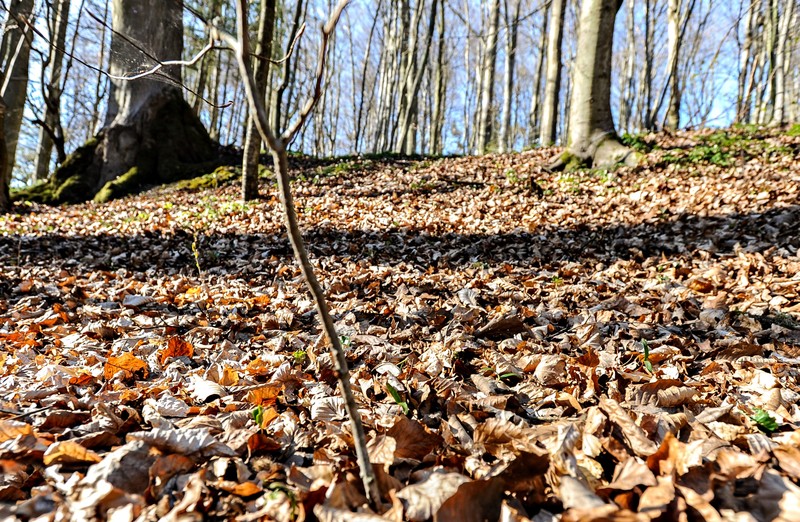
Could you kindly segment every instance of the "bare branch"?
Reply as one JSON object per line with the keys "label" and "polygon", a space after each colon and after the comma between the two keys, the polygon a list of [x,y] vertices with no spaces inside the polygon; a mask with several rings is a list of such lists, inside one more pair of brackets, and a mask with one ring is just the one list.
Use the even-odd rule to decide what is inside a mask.
{"label": "bare branch", "polygon": [[289,126],[282,136],[282,140],[286,143],[290,143],[305,123],[308,117],[316,105],[322,94],[322,86],[324,78],[324,72],[327,60],[327,50],[330,38],[338,22],[345,7],[349,4],[349,0],[341,0],[334,10],[331,14],[329,20],[322,26],[322,35],[321,39],[314,91],[298,115],[294,123]]}
{"label": "bare branch", "polygon": [[270,60],[271,63],[275,65],[280,65],[287,61],[293,54],[297,44],[304,33],[307,25],[303,23],[292,41],[292,42],[288,51],[282,59],[276,60]]}
{"label": "bare branch", "polygon": [[242,78],[252,118],[262,138],[272,151],[280,198],[283,207],[285,224],[292,248],[304,279],[315,303],[318,315],[332,348],[339,386],[351,424],[360,474],[368,500],[377,506],[380,502],[380,494],[367,450],[366,438],[355,398],[352,391],[346,355],[329,311],[323,290],[317,279],[307,253],[298,221],[290,185],[287,146],[293,136],[300,130],[321,94],[328,40],[349,0],[341,0],[322,29],[322,38],[315,90],[296,122],[282,137],[277,138],[270,127],[267,112],[262,98],[257,95],[258,91],[249,58],[249,29],[247,21],[247,0],[236,0],[237,20],[237,39],[214,26],[212,33],[234,48]]}
{"label": "bare branch", "polygon": [[[40,30],[27,20],[15,17],[15,21],[21,25],[25,25],[29,31],[41,38],[46,45],[54,48],[62,52],[68,57],[91,70],[110,78],[125,81],[135,79],[135,78],[122,77],[114,76],[101,68],[91,64],[83,60],[69,50],[56,45]],[[219,105],[212,102],[196,92],[185,84],[159,72],[159,69],[166,65],[181,65],[181,62],[174,61],[162,62],[155,58],[151,58],[159,64],[155,71],[148,73],[160,80],[185,90],[201,99],[205,103],[212,107],[220,109],[228,107],[232,105],[234,101],[229,101]],[[0,0],[0,7],[6,8],[4,0]],[[213,49],[218,50],[225,50],[228,48],[218,47],[214,46]],[[133,42],[132,45],[137,46]],[[137,49],[141,50],[138,46]]]}
{"label": "bare branch", "polygon": [[119,76],[117,75],[108,74],[108,77],[116,80],[127,81],[139,79],[156,74],[158,72],[165,66],[192,66],[199,62],[208,52],[219,48],[214,45],[214,41],[210,40],[191,60],[178,60],[160,61],[150,69],[136,74]]}

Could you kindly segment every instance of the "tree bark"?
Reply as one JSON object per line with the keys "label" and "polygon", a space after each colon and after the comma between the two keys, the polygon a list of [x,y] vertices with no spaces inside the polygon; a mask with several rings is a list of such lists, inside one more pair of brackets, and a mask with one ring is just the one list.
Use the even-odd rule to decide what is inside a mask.
{"label": "tree bark", "polygon": [[[415,48],[409,47],[409,57],[402,95],[406,99],[400,104],[404,109],[400,114],[399,130],[396,147],[396,151],[410,155],[415,153],[415,138],[416,130],[412,129],[412,121],[417,109],[416,102],[423,75],[426,69],[435,27],[438,0],[432,0],[427,32],[421,61],[417,64]],[[424,0],[420,0],[420,7],[424,4]],[[416,37],[412,42],[416,43]]]}
{"label": "tree bark", "polygon": [[773,125],[782,125],[787,122],[786,86],[786,78],[789,65],[787,43],[789,39],[794,6],[796,0],[786,0],[784,4],[784,8],[780,18],[780,26],[776,51],[775,70],[775,98],[772,122]]}
{"label": "tree bark", "polygon": [[444,8],[444,1],[439,3],[440,7],[438,27],[438,44],[436,66],[434,76],[434,100],[433,104],[430,141],[431,145],[431,152],[435,155],[441,155],[443,152],[443,133],[447,91],[447,81],[445,73],[445,57],[446,59],[445,36],[446,24]]}
{"label": "tree bark", "polygon": [[54,145],[56,145],[59,165],[67,158],[64,149],[64,138],[60,115],[60,106],[62,74],[62,68],[69,18],[70,0],[58,0],[53,7],[53,17],[51,21],[51,39],[56,44],[49,47],[49,76],[47,85],[43,86],[45,99],[45,112],[43,124],[39,133],[39,143],[34,175],[34,179],[38,181],[45,180],[49,174],[51,159]]}
{"label": "tree bark", "polygon": [[499,139],[499,152],[505,152],[513,147],[511,136],[512,103],[516,61],[518,30],[521,5],[521,0],[513,0],[514,10],[513,14],[509,13],[509,8],[507,0],[505,4],[506,23],[507,29],[506,38],[503,107],[501,121],[501,129]]}
{"label": "tree bark", "polygon": [[623,0],[585,0],[582,5],[573,85],[569,117],[569,138],[568,151],[553,164],[554,169],[566,167],[575,162],[601,168],[609,168],[621,162],[633,164],[638,159],[631,150],[620,143],[615,131],[610,102],[612,59],[612,37],[616,14]]}
{"label": "tree bark", "polygon": [[680,86],[678,76],[678,64],[681,41],[680,34],[681,0],[669,0],[668,5],[668,69],[667,71],[670,94],[667,110],[665,129],[675,130],[679,127],[680,121]]}
{"label": "tree bark", "polygon": [[[145,186],[172,181],[210,169],[214,154],[213,145],[204,127],[181,94],[181,65],[162,66],[162,62],[180,60],[183,48],[182,3],[178,0],[114,0],[112,7],[112,25],[113,33],[109,66],[113,96],[109,101],[105,126],[94,139],[76,151],[51,177],[52,191],[45,203],[68,203],[84,201],[93,197],[95,201],[102,202],[134,192]],[[130,77],[149,71],[153,73],[136,79]]]}
{"label": "tree bark", "polygon": [[738,81],[737,104],[736,121],[739,123],[745,122],[749,119],[750,103],[747,86],[750,71],[751,59],[753,28],[753,6],[749,0],[744,0],[745,13],[744,13],[742,25],[744,29],[744,37],[742,46],[740,52]]}
{"label": "tree bark", "polygon": [[[253,73],[256,81],[257,95],[264,99],[265,97],[272,53],[272,44],[275,22],[276,0],[261,0],[258,34],[254,57]],[[255,115],[251,113],[248,119],[243,152],[242,183],[242,200],[250,201],[258,198],[258,167],[262,141],[255,124]]]}
{"label": "tree bark", "polygon": [[10,172],[7,166],[8,164],[6,159],[7,151],[5,135],[5,122],[7,107],[1,95],[0,98],[0,213],[8,212],[12,206],[9,192],[10,178]]}
{"label": "tree bark", "polygon": [[654,116],[652,112],[653,98],[652,94],[654,51],[654,28],[655,22],[653,12],[653,2],[656,0],[644,0],[645,9],[644,20],[644,66],[642,70],[642,76],[640,80],[640,91],[642,126],[645,130],[652,131],[654,127]]}
{"label": "tree bark", "polygon": [[531,101],[528,119],[529,124],[528,143],[531,147],[535,144],[539,137],[541,126],[540,124],[541,120],[541,89],[544,66],[546,62],[546,56],[549,16],[549,11],[553,3],[549,1],[545,7],[545,11],[542,18],[542,26],[539,40],[538,51],[538,61],[536,70],[536,74],[532,88]]}
{"label": "tree bark", "polygon": [[6,104],[5,126],[4,130],[6,147],[5,164],[5,176],[9,179],[14,168],[18,140],[21,127],[28,86],[31,29],[21,21],[26,20],[32,22],[33,0],[10,0],[8,17],[3,38],[0,47],[0,63],[4,73],[0,79],[0,93]]}
{"label": "tree bark", "polygon": [[621,85],[620,114],[620,128],[627,132],[631,132],[632,112],[634,101],[634,73],[636,58],[635,25],[635,2],[631,0],[628,4],[626,23],[627,37],[627,47],[625,65]]}
{"label": "tree bark", "polygon": [[494,90],[498,42],[500,4],[498,0],[491,0],[489,11],[490,18],[481,70],[480,103],[477,134],[477,152],[484,155],[488,150],[491,142],[493,125],[492,108],[494,101]]}
{"label": "tree bark", "polygon": [[[547,62],[544,101],[542,108],[542,115],[540,127],[540,144],[546,146],[556,142],[557,134],[557,121],[561,83],[561,53],[565,5],[565,0],[552,0],[550,11],[550,31],[548,35]],[[579,53],[584,49],[579,48]]]}

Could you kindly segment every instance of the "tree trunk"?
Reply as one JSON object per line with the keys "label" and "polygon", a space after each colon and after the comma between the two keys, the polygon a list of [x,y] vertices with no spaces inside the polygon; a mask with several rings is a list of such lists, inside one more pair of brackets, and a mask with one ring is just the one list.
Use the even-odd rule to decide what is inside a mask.
{"label": "tree trunk", "polygon": [[10,177],[10,172],[7,167],[8,163],[6,159],[7,150],[5,136],[5,120],[7,107],[1,95],[0,97],[0,213],[8,212],[11,208],[11,203],[9,191]]}
{"label": "tree trunk", "polygon": [[283,123],[282,119],[283,113],[283,100],[284,94],[291,81],[290,69],[294,58],[291,54],[291,47],[301,26],[304,3],[304,0],[298,0],[295,11],[291,30],[287,44],[283,66],[283,72],[282,81],[278,88],[273,94],[272,106],[270,112],[273,128],[276,132],[280,133],[282,128]]}
{"label": "tree trunk", "polygon": [[[254,77],[256,81],[257,95],[264,99],[265,97],[272,53],[272,44],[275,22],[276,0],[262,0],[260,9],[258,35],[255,51],[253,70]],[[248,119],[243,152],[242,183],[242,197],[244,201],[250,201],[258,198],[258,166],[262,141],[258,133],[254,120],[256,116],[252,113]]]}
{"label": "tree trunk", "polygon": [[508,1],[506,1],[505,9],[507,30],[506,37],[505,62],[503,102],[503,108],[501,122],[501,129],[499,139],[499,152],[505,152],[514,147],[511,138],[511,119],[513,91],[515,72],[517,45],[518,29],[520,14],[521,0],[513,0],[514,10],[513,16],[509,11]]}
{"label": "tree trunk", "polygon": [[32,22],[33,0],[10,0],[9,13],[4,35],[0,47],[0,65],[3,69],[3,74],[0,78],[0,93],[6,104],[5,126],[4,130],[6,147],[5,166],[5,175],[9,180],[15,164],[15,157],[27,94],[29,74],[30,40],[32,35],[29,26],[17,22],[24,19]]}
{"label": "tree trunk", "polygon": [[547,63],[544,100],[540,128],[540,144],[546,146],[555,143],[557,135],[557,120],[561,82],[561,53],[565,6],[565,0],[552,0],[550,11],[550,31],[548,35]]}
{"label": "tree trunk", "polygon": [[796,0],[786,0],[784,6],[784,10],[780,18],[780,25],[776,53],[775,78],[775,100],[772,121],[772,125],[783,125],[787,121],[786,98],[786,78],[789,62],[787,58],[788,53],[787,44],[789,38],[794,6]]}
{"label": "tree trunk", "polygon": [[642,70],[642,76],[640,80],[640,91],[642,126],[645,130],[652,131],[654,127],[654,116],[652,113],[652,106],[653,102],[652,97],[653,70],[654,54],[654,28],[655,22],[653,12],[653,2],[656,0],[644,0],[645,7],[644,24],[644,66]]}
{"label": "tree trunk", "polygon": [[679,127],[680,121],[680,89],[678,77],[678,64],[681,41],[680,35],[681,4],[680,0],[669,0],[668,5],[668,71],[667,71],[670,96],[667,109],[666,122],[665,128],[671,130],[675,130]]}
{"label": "tree trunk", "polygon": [[73,154],[54,174],[50,182],[54,187],[47,203],[79,202],[94,197],[95,201],[102,202],[134,192],[145,186],[167,182],[196,174],[213,166],[213,145],[203,125],[183,98],[178,87],[181,81],[181,66],[163,66],[154,73],[138,79],[129,79],[134,75],[151,70],[162,62],[181,59],[183,44],[182,3],[178,0],[114,0],[112,7],[112,26],[114,33],[111,46],[110,69],[113,97],[109,102],[105,128],[92,140]]}
{"label": "tree trunk", "polygon": [[535,144],[539,137],[541,127],[540,123],[541,105],[541,87],[544,70],[548,32],[549,12],[553,2],[548,2],[546,6],[542,19],[542,26],[538,48],[538,60],[531,97],[531,102],[528,119],[529,125],[528,141],[531,146]]}
{"label": "tree trunk", "polygon": [[632,112],[634,100],[634,77],[636,57],[635,26],[635,2],[631,0],[628,5],[626,24],[627,36],[627,46],[625,66],[621,84],[620,115],[620,120],[619,124],[621,129],[626,132],[631,132]]}
{"label": "tree trunk", "polygon": [[49,47],[49,77],[47,85],[43,86],[45,99],[45,112],[44,121],[39,134],[39,144],[34,176],[35,181],[44,181],[48,176],[54,144],[57,145],[58,163],[62,163],[66,158],[64,150],[64,137],[60,119],[60,108],[62,69],[69,17],[70,0],[58,0],[53,7],[53,17],[51,21],[51,39],[56,44]]}
{"label": "tree trunk", "polygon": [[753,26],[753,7],[749,0],[744,0],[743,5],[745,9],[742,25],[744,29],[744,40],[740,52],[738,81],[737,102],[736,122],[740,123],[745,122],[749,119],[750,100],[747,96],[747,81],[749,77],[751,58]]}
{"label": "tree trunk", "polygon": [[584,0],[581,10],[579,32],[569,117],[569,138],[568,151],[554,163],[553,168],[563,168],[575,163],[586,164],[599,168],[609,168],[621,162],[632,163],[638,160],[631,150],[620,143],[615,131],[610,104],[612,57],[612,38],[607,36],[613,34],[616,14],[623,0]]}
{"label": "tree trunk", "polygon": [[446,54],[445,41],[445,34],[446,24],[444,8],[445,1],[439,3],[440,7],[438,27],[438,45],[436,65],[434,76],[434,100],[433,104],[430,141],[431,147],[431,152],[435,155],[441,155],[443,152],[443,132],[447,91],[447,80],[445,74],[445,60]]}
{"label": "tree trunk", "polygon": [[491,0],[490,9],[490,19],[481,71],[480,103],[477,133],[477,152],[484,155],[489,149],[492,136],[492,108],[494,101],[494,91],[496,64],[498,45],[499,19],[500,7],[499,0]]}
{"label": "tree trunk", "polygon": [[[399,130],[396,147],[396,151],[410,155],[415,153],[416,129],[412,129],[412,120],[417,111],[417,98],[422,78],[426,68],[435,28],[438,0],[432,0],[431,9],[426,37],[421,61],[417,64],[415,48],[409,47],[409,58],[405,75],[406,80],[402,90],[405,101],[400,105],[405,108],[400,114]],[[420,13],[424,1],[420,0]],[[416,36],[412,42],[416,43]],[[415,14],[415,18],[420,19]]]}

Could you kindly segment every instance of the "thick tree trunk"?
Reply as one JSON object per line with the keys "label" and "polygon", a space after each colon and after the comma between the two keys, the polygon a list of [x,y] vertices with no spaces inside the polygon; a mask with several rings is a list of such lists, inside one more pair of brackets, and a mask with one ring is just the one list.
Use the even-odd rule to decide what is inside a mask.
{"label": "thick tree trunk", "polygon": [[568,152],[560,157],[553,167],[564,167],[574,163],[586,164],[600,168],[611,167],[621,162],[632,163],[638,160],[631,150],[620,143],[616,134],[610,106],[612,39],[616,14],[623,0],[585,0],[582,5],[572,93],[569,117],[569,137]]}
{"label": "thick tree trunk", "polygon": [[51,21],[51,37],[56,45],[50,46],[48,83],[44,88],[44,94],[46,98],[44,124],[40,130],[38,152],[34,175],[34,179],[38,181],[45,180],[48,176],[54,144],[57,146],[59,164],[65,160],[63,131],[60,118],[60,108],[62,69],[69,17],[70,0],[58,0],[53,7],[53,17]]}
{"label": "thick tree trunk", "polygon": [[492,108],[494,101],[494,90],[498,40],[500,5],[499,0],[491,0],[489,11],[490,18],[481,72],[481,92],[477,134],[477,152],[482,155],[487,152],[491,141],[492,133]]}
{"label": "thick tree trunk", "polygon": [[25,20],[30,20],[33,9],[34,0],[11,0],[5,31],[0,48],[0,65],[3,69],[3,73],[0,77],[0,95],[4,99],[6,106],[5,126],[4,130],[6,147],[5,164],[5,175],[9,180],[15,164],[15,157],[27,94],[31,32],[29,27],[18,21]]}
{"label": "thick tree trunk", "polygon": [[[255,51],[253,70],[254,77],[256,81],[257,95],[264,99],[265,97],[272,53],[272,44],[275,22],[276,0],[261,0],[258,35]],[[258,198],[258,166],[262,141],[254,120],[257,115],[251,114],[248,119],[243,154],[242,181],[242,197],[244,201],[250,201]]]}
{"label": "thick tree trunk", "polygon": [[113,98],[109,102],[105,126],[94,140],[82,147],[56,171],[50,181],[53,189],[48,202],[58,203],[83,201],[93,197],[100,202],[129,194],[145,186],[171,181],[199,173],[212,167],[213,145],[205,129],[177,87],[181,81],[181,66],[164,66],[151,75],[136,79],[130,77],[151,70],[161,62],[181,59],[183,43],[182,4],[179,0],[114,0],[112,7],[112,27],[114,31],[111,48],[110,69]]}
{"label": "thick tree trunk", "polygon": [[[548,35],[547,63],[544,100],[540,128],[540,144],[546,146],[556,142],[557,134],[557,119],[561,86],[561,53],[565,5],[565,0],[552,0],[550,11],[550,31]],[[584,51],[580,47],[579,52]]]}

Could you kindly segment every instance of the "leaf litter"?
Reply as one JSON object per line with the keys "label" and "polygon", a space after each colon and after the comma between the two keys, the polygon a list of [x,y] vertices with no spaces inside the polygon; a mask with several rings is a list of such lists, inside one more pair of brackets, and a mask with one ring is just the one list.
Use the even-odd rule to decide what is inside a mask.
{"label": "leaf litter", "polygon": [[0,513],[10,520],[505,520],[796,520],[800,497],[800,420],[798,374],[800,359],[800,140],[767,133],[756,138],[730,133],[747,142],[726,164],[698,161],[691,148],[708,141],[709,132],[646,137],[655,147],[640,168],[553,174],[541,170],[552,150],[472,158],[363,160],[332,171],[309,160],[297,160],[294,170],[298,207],[316,268],[324,282],[350,364],[383,504],[366,505],[332,361],[289,251],[271,184],[263,185],[264,201],[240,204],[235,186],[197,192],[168,187],[102,206],[90,204],[56,209],[33,205],[0,219]]}

